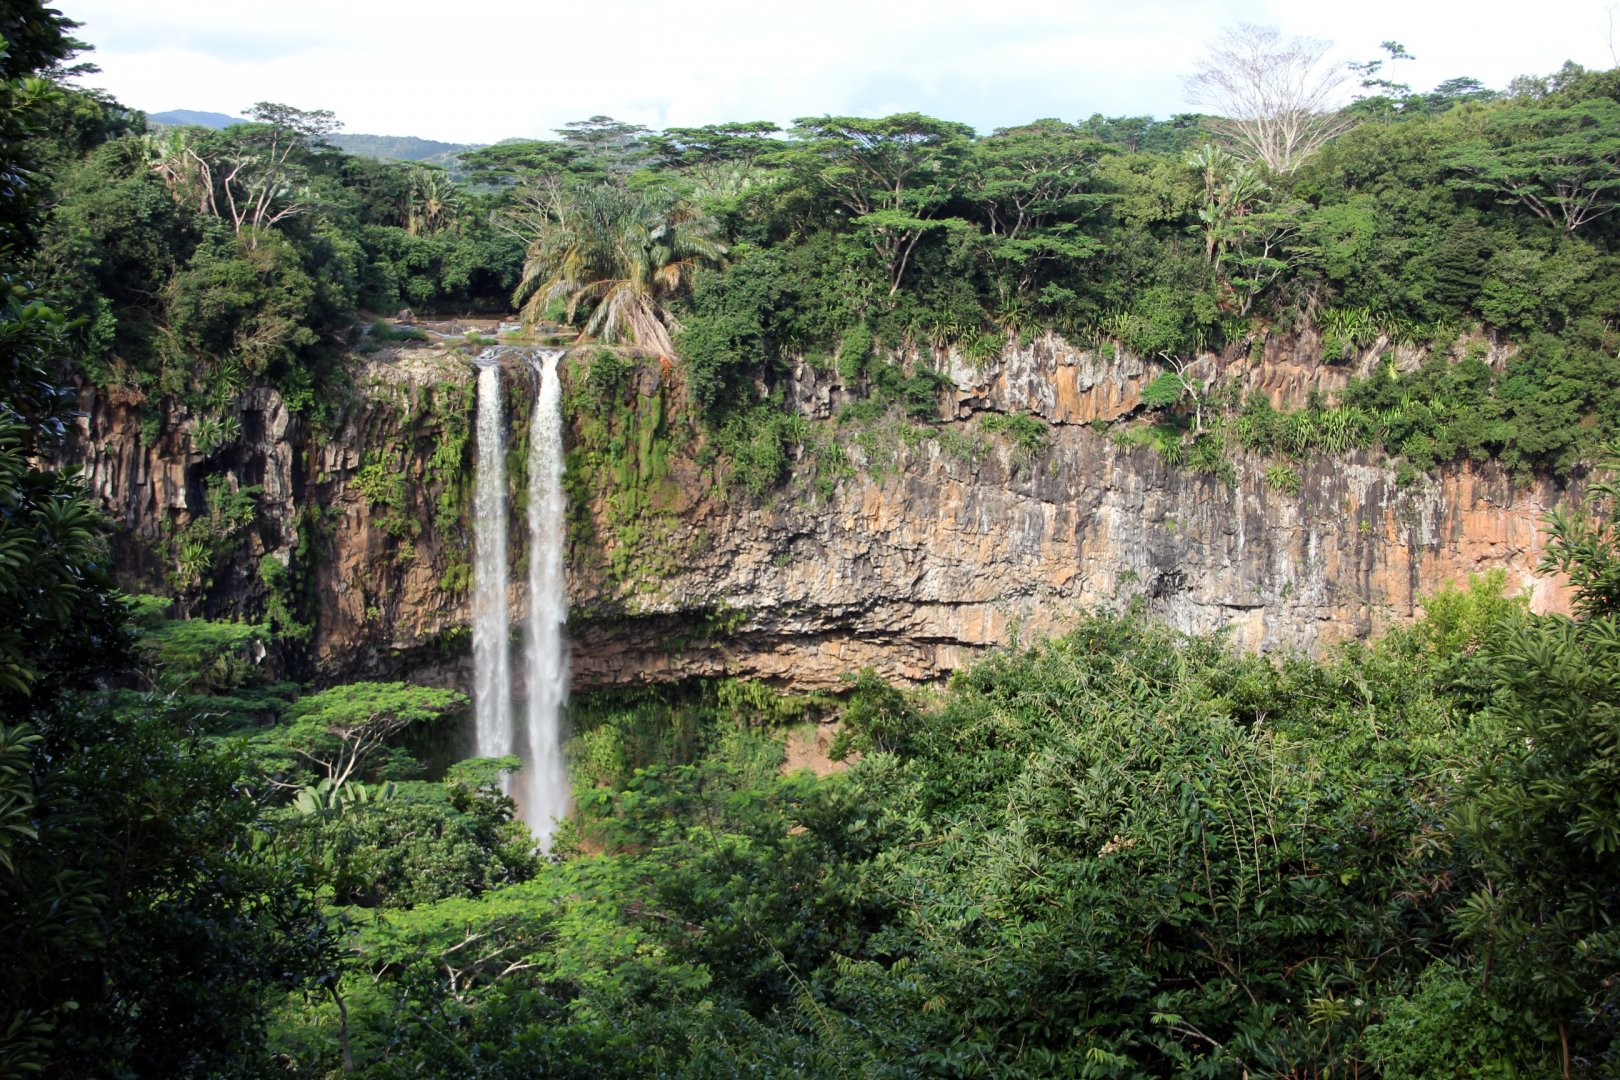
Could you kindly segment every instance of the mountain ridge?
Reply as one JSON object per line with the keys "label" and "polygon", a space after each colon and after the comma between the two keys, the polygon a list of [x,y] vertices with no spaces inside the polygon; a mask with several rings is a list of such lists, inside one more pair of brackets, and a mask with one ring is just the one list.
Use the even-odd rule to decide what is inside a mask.
{"label": "mountain ridge", "polygon": [[192,125],[220,129],[233,125],[247,122],[244,118],[231,116],[227,114],[203,110],[176,109],[159,112],[148,113],[148,122],[171,126]]}
{"label": "mountain ridge", "polygon": [[[383,160],[417,162],[450,166],[458,155],[482,144],[461,144],[406,135],[380,135],[356,132],[335,134],[329,137],[329,143],[346,153]],[[168,126],[201,126],[217,130],[248,122],[245,118],[204,110],[175,109],[147,114],[150,123]]]}

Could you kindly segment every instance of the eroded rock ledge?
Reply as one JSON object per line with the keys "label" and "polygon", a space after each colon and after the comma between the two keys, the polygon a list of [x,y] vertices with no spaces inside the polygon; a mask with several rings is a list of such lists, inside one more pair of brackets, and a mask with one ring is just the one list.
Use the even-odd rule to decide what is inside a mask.
{"label": "eroded rock ledge", "polygon": [[[570,552],[574,684],[582,687],[727,673],[803,688],[829,688],[866,665],[891,679],[928,681],[957,668],[983,648],[1062,630],[1084,611],[1139,604],[1187,631],[1226,630],[1239,645],[1270,650],[1311,650],[1412,617],[1424,592],[1497,566],[1544,611],[1566,603],[1560,584],[1535,577],[1541,514],[1573,495],[1548,479],[1521,486],[1494,467],[1456,467],[1402,489],[1376,454],[1304,462],[1295,496],[1266,485],[1267,458],[1237,457],[1235,484],[1167,466],[1151,449],[1116,446],[1107,425],[1129,415],[1158,367],[1128,355],[1105,357],[1049,337],[1018,345],[980,366],[948,353],[928,358],[956,387],[941,403],[941,424],[971,433],[985,411],[1029,412],[1052,424],[1046,449],[1026,461],[996,437],[978,457],[951,456],[937,439],[899,444],[882,468],[857,468],[825,498],[799,483],[765,504],[721,497],[687,445],[670,462],[656,528],[644,532],[645,552],[609,550],[626,541],[603,530],[576,538]],[[71,457],[123,527],[118,567],[130,580],[158,581],[172,564],[174,531],[204,512],[209,475],[259,488],[258,512],[194,595],[198,612],[262,614],[267,588],[256,568],[267,557],[291,564],[312,591],[311,675],[329,679],[411,672],[417,678],[458,681],[466,663],[467,592],[455,580],[470,541],[464,522],[442,529],[431,523],[446,482],[428,463],[464,420],[471,363],[460,354],[378,354],[361,373],[359,397],[325,433],[291,416],[272,389],[255,388],[240,401],[241,440],[211,454],[199,453],[186,420],[172,416],[160,438],[142,442],[136,401],[89,393]],[[1387,345],[1330,368],[1310,360],[1315,343],[1296,340],[1251,357],[1202,357],[1200,377],[1232,378],[1286,406],[1368,369]],[[831,375],[803,367],[789,386],[790,405],[827,426],[848,396]],[[380,506],[355,478],[379,461],[405,478],[405,507]],[[627,393],[680,414],[670,368],[644,367]],[[515,420],[533,389],[516,367],[509,382]],[[600,491],[587,517],[603,521],[611,491]],[[1417,363],[1420,353],[1394,350],[1399,365]]]}

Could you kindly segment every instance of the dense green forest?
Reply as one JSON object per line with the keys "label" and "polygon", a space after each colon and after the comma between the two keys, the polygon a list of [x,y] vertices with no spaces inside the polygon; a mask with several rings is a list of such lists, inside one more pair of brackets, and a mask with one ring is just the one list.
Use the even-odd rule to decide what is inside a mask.
{"label": "dense green forest", "polygon": [[[802,358],[833,373],[875,411],[937,419],[943,349],[980,363],[1016,340],[1051,331],[1104,352],[1122,349],[1167,367],[1145,400],[1147,425],[1118,436],[1151,443],[1174,462],[1222,474],[1240,450],[1295,456],[1378,444],[1412,470],[1492,457],[1520,474],[1577,470],[1620,420],[1615,249],[1620,182],[1620,75],[1571,67],[1498,94],[1462,77],[1424,95],[1379,78],[1346,115],[1355,124],[1284,171],[1253,158],[1205,117],[1044,120],[979,136],[963,125],[919,115],[802,118],[788,131],[763,121],[654,132],[602,116],[568,125],[554,141],[510,141],[461,154],[454,172],[339,153],[335,117],[261,102],[239,126],[143,131],[143,120],[98,94],[63,88],[37,154],[53,208],[32,273],[74,324],[71,376],[144,394],[155,416],[167,403],[224,426],[246,381],[268,379],[298,411],[317,413],[341,396],[356,348],[376,347],[355,313],[509,311],[574,323],[591,337],[679,357],[687,392],[713,444],[759,492],[778,484],[803,434],[771,399],[788,368]],[[1305,335],[1331,364],[1383,343],[1385,364],[1338,395],[1289,414],[1181,370],[1203,350],[1254,354]],[[1427,363],[1412,371],[1394,363],[1398,347],[1427,346]]]}
{"label": "dense green forest", "polygon": [[[331,151],[332,116],[261,102],[242,126],[146,132],[141,116],[72,83],[72,23],[28,1],[0,12],[0,691],[0,1077],[564,1076],[1607,1077],[1620,1072],[1620,461],[1615,204],[1620,201],[1620,73],[1567,70],[1496,96],[1466,79],[1422,95],[1386,83],[1351,109],[1357,123],[1287,172],[1243,156],[1208,117],[1047,120],[986,135],[915,114],[647,132],[598,116],[550,141],[500,144],[463,155],[459,175]],[[787,446],[804,437],[775,394],[798,357],[837,372],[869,405],[925,423],[937,414],[936,348],[981,357],[1042,331],[1165,360],[1143,431],[1213,471],[1234,448],[1299,454],[1377,443],[1415,468],[1490,457],[1519,472],[1592,470],[1585,511],[1553,515],[1545,569],[1570,575],[1575,615],[1536,616],[1493,575],[1433,596],[1417,624],[1314,660],[1246,656],[1131,615],[1089,618],[1063,638],[997,651],[939,688],[907,691],[854,671],[844,694],[789,696],[758,684],[713,680],[582,695],[570,707],[578,815],[551,856],[539,858],[498,781],[513,760],[455,761],[462,696],[391,682],[314,689],[267,680],[253,650],[297,626],[173,619],[168,598],[124,596],[107,574],[108,526],[69,473],[48,468],[81,384],[144,397],[154,424],[183,409],[230,442],[233,402],[261,382],[319,424],[379,338],[362,311],[506,312],[513,308],[676,363],[710,440],[759,496],[783,479]],[[1269,338],[1310,332],[1333,363],[1378,341],[1434,346],[1419,371],[1379,373],[1291,415],[1178,375],[1198,349],[1261,351]],[[837,716],[843,771],[783,773],[785,732]],[[1511,358],[1492,368],[1482,349],[1512,343]]]}

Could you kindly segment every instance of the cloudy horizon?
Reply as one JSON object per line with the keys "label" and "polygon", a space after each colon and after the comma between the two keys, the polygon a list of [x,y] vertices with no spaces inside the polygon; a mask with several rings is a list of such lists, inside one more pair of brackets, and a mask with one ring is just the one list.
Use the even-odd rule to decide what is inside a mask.
{"label": "cloudy horizon", "polygon": [[1614,65],[1613,3],[1567,0],[1540,5],[1533,21],[1503,4],[1363,2],[1352,12],[1266,0],[1155,0],[1132,9],[1091,0],[1026,0],[1016,12],[957,0],[830,1],[762,13],[742,0],[709,0],[677,9],[648,0],[630,0],[612,9],[610,25],[600,25],[600,9],[539,7],[510,0],[470,0],[454,7],[406,2],[282,0],[271,19],[261,10],[189,0],[58,0],[103,71],[85,81],[148,113],[187,108],[238,116],[261,99],[335,112],[347,131],[483,144],[513,137],[547,137],[564,123],[601,113],[654,128],[826,114],[876,115],[915,110],[989,130],[1048,116],[1074,120],[1094,114],[1166,116],[1192,110],[1183,83],[1215,36],[1242,21],[1330,41],[1339,61],[1376,59],[1382,40],[1399,40],[1415,58],[1386,73],[1423,91],[1450,77],[1471,76],[1499,89],[1517,75],[1550,73],[1568,60],[1598,68]]}

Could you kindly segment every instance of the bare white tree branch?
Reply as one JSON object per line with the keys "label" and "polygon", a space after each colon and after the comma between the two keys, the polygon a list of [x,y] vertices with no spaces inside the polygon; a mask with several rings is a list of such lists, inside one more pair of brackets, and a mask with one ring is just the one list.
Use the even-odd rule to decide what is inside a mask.
{"label": "bare white tree branch", "polygon": [[1259,162],[1276,175],[1289,175],[1330,139],[1354,125],[1354,120],[1341,112],[1343,93],[1351,77],[1345,66],[1327,61],[1328,43],[1304,37],[1285,38],[1274,28],[1243,23],[1214,44],[1195,75],[1187,81],[1190,100],[1216,115],[1209,125],[1218,134],[1229,140],[1235,153],[1249,160]]}

